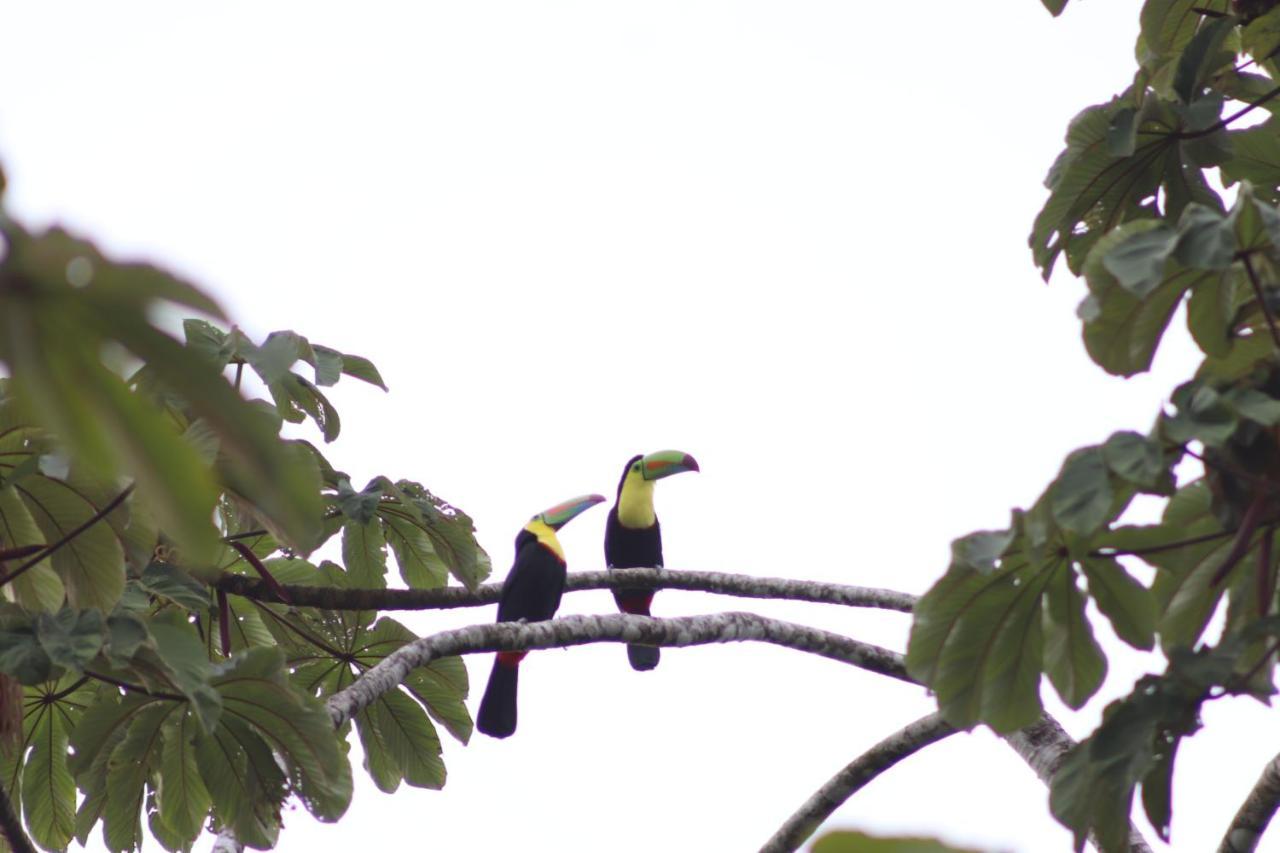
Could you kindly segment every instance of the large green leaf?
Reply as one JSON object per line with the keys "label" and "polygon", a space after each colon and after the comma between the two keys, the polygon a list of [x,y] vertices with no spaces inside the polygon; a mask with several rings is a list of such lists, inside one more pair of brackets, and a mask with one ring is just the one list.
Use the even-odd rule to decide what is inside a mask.
{"label": "large green leaf", "polygon": [[1213,280],[1215,273],[1208,270],[1192,270],[1181,267],[1175,260],[1168,260],[1164,267],[1164,276],[1160,283],[1140,298],[1127,290],[1106,267],[1104,260],[1115,247],[1134,237],[1160,227],[1157,220],[1140,220],[1123,225],[1100,239],[1093,248],[1084,264],[1084,271],[1091,293],[1080,307],[1079,314],[1084,323],[1084,342],[1092,359],[1111,374],[1129,376],[1149,370],[1154,353],[1175,309],[1185,293],[1199,283]]}
{"label": "large green leaf", "polygon": [[188,699],[205,731],[212,731],[223,709],[221,693],[210,684],[212,669],[204,645],[192,625],[178,612],[166,611],[153,618],[149,626],[155,641],[155,653],[161,670],[172,685]]}
{"label": "large green leaf", "polygon": [[[362,588],[384,588],[386,584],[386,541],[382,526],[376,518],[370,518],[367,522],[361,523],[354,519],[348,519],[343,526],[342,543],[343,562],[354,586]],[[396,558],[400,561],[400,551]]]}
{"label": "large green leaf", "polygon": [[337,820],[350,802],[352,781],[348,762],[341,748],[328,713],[320,702],[296,689],[287,677],[283,655],[278,648],[257,647],[246,651],[216,669],[213,684],[221,696],[224,714],[250,725],[264,737],[289,768],[290,783],[310,812],[322,820]]}
{"label": "large green leaf", "polygon": [[36,619],[36,633],[44,650],[54,664],[78,672],[97,656],[102,647],[105,637],[105,623],[100,610],[77,611],[71,608],[65,608],[56,614],[40,613]]}
{"label": "large green leaf", "polygon": [[180,839],[188,843],[195,840],[202,828],[212,802],[211,796],[204,783],[193,741],[200,733],[200,727],[189,714],[179,713],[170,716],[163,729],[163,743],[159,768],[159,782],[156,794],[160,821]]}
{"label": "large green leaf", "polygon": [[1150,591],[1133,579],[1119,562],[1110,557],[1088,556],[1081,560],[1081,567],[1087,580],[1089,592],[1099,609],[1109,620],[1118,637],[1136,648],[1149,650],[1153,647],[1157,612],[1156,602]]}
{"label": "large green leaf", "polygon": [[[4,588],[11,592],[14,600],[29,611],[55,611],[61,608],[65,594],[62,582],[54,570],[49,560],[45,559],[6,584]],[[8,547],[46,544],[46,539],[13,486],[0,489],[0,540]]]}
{"label": "large green leaf", "polygon": [[154,705],[141,709],[129,723],[124,736],[111,752],[107,767],[103,835],[108,849],[112,851],[131,851],[141,846],[143,839],[140,819],[145,796],[145,785],[153,766],[159,763],[162,727],[169,716],[181,712],[177,704],[167,703]]}
{"label": "large green leaf", "polygon": [[[101,520],[77,534],[52,555],[52,567],[62,579],[70,605],[79,608],[98,608],[108,612],[119,599],[125,584],[123,547],[110,522]],[[15,487],[48,542],[60,541],[95,516],[101,507],[88,495],[67,482],[40,475],[26,478]],[[114,512],[123,515],[126,509],[122,506]]]}
{"label": "large green leaf", "polygon": [[437,553],[431,540],[423,529],[412,521],[398,515],[385,512],[382,515],[387,541],[395,555],[402,579],[411,588],[436,588],[447,584],[448,569]]}
{"label": "large green leaf", "polygon": [[1106,659],[1094,636],[1085,613],[1085,598],[1077,587],[1075,572],[1064,562],[1053,570],[1044,599],[1045,657],[1046,671],[1062,699],[1070,708],[1079,709],[1100,687],[1107,671]]}
{"label": "large green leaf", "polygon": [[[469,690],[467,671],[461,657],[448,657],[433,661],[426,666],[412,669],[403,682],[404,689],[424,706],[430,716],[438,721],[459,740],[465,744],[469,739],[473,724],[464,702]],[[382,617],[370,628],[360,631],[350,644],[351,653],[363,669],[368,669],[399,648],[417,639],[416,635],[404,625],[387,617]]]}
{"label": "large green leaf", "polygon": [[[75,784],[67,764],[69,735],[77,715],[72,702],[51,699],[59,694],[51,689],[49,685],[29,702],[27,713],[32,719],[25,729],[24,745],[29,744],[32,748],[22,771],[22,804],[27,826],[34,840],[44,848],[52,850],[65,849],[73,837],[76,805]],[[28,689],[29,698],[36,691]]]}
{"label": "large green leaf", "polygon": [[230,827],[243,844],[263,849],[275,846],[280,826],[280,809],[287,795],[286,777],[275,761],[270,748],[252,728],[234,719],[224,719],[213,735],[199,739],[196,744],[196,754],[199,768],[220,825]]}

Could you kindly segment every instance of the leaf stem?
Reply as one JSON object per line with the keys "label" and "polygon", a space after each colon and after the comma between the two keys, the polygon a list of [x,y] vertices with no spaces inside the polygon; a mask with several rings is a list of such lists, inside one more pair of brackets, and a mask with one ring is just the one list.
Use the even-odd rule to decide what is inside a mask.
{"label": "leaf stem", "polygon": [[1172,550],[1224,538],[1233,535],[1235,531],[1226,530],[1192,537],[1181,540],[1176,540],[1158,545],[1130,549],[1102,548],[1089,552],[1090,556],[1101,557],[1130,556],[1140,556]]}
{"label": "leaf stem", "polygon": [[1239,255],[1250,281],[1256,297],[1267,321],[1271,336],[1277,350],[1280,350],[1280,331],[1277,327],[1276,318],[1264,295],[1261,283],[1252,263],[1249,252],[1241,252]]}
{"label": "leaf stem", "polygon": [[90,518],[69,532],[56,542],[44,548],[36,555],[13,571],[0,578],[0,587],[12,581],[47,558],[115,510],[133,491],[136,484],[131,483],[114,498],[95,513]]}
{"label": "leaf stem", "polygon": [[95,680],[115,686],[126,691],[140,693],[156,698],[182,702],[188,701],[185,696],[161,691],[153,691],[144,686],[123,681],[110,676],[88,670],[85,670],[85,675]]}

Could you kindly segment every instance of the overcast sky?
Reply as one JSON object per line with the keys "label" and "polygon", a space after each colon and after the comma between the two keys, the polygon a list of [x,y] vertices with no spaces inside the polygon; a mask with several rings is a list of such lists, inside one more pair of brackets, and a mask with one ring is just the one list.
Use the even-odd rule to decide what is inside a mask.
{"label": "overcast sky", "polygon": [[[154,259],[201,283],[256,338],[281,327],[376,361],[392,391],[345,382],[332,392],[344,425],[330,458],[359,484],[377,474],[418,479],[474,516],[499,580],[510,565],[513,536],[531,514],[583,491],[611,493],[629,455],[671,447],[694,453],[704,470],[657,484],[668,567],[838,581],[922,592],[944,571],[952,538],[1000,525],[1039,494],[1070,450],[1124,428],[1147,430],[1170,387],[1193,366],[1179,325],[1152,378],[1110,379],[1086,359],[1074,313],[1084,287],[1065,275],[1043,285],[1025,243],[1069,118],[1131,80],[1139,3],[1075,3],[1055,22],[1035,0],[982,4],[655,0],[643,3],[537,1],[450,3],[0,4],[0,159],[9,175],[8,210],[34,226],[60,221],[121,257]],[[353,806],[336,826],[291,811],[278,849],[649,851],[753,850],[824,780],[867,747],[932,708],[923,691],[797,652],[750,644],[669,651],[653,673],[633,673],[619,645],[535,653],[522,666],[519,731],[507,741],[445,742],[446,790],[379,793],[358,768]],[[1008,748],[983,731],[930,746],[855,796],[827,826],[931,834],[993,851],[1067,851],[1070,837],[1048,815],[1046,790]],[[1280,739],[1274,713],[1254,701],[1234,700],[1205,708],[1207,727],[1178,753],[1172,850],[1210,850]],[[782,605],[663,591],[655,616],[751,609],[903,649],[908,617],[812,605]],[[561,535],[573,570],[602,568],[603,507],[580,517]],[[1120,696],[1159,662],[1120,646],[1100,627],[1113,652],[1104,697]],[[487,609],[404,618],[421,633],[494,618]],[[561,613],[612,611],[607,592],[567,595]],[[1077,737],[1093,728],[1104,702],[1097,698],[1083,713],[1060,715]],[[491,660],[472,658],[473,713]]]}

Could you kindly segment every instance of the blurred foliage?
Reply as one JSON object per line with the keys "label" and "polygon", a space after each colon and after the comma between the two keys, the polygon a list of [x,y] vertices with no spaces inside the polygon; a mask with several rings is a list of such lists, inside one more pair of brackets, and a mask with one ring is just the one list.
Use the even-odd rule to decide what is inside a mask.
{"label": "blurred foliage", "polygon": [[[909,671],[933,690],[946,720],[960,727],[983,723],[1004,734],[1031,723],[1040,716],[1042,675],[1069,707],[1081,708],[1100,688],[1108,666],[1086,609],[1091,602],[1121,640],[1138,649],[1161,649],[1167,670],[1141,679],[1128,697],[1107,706],[1100,727],[1069,754],[1052,783],[1051,810],[1074,833],[1077,850],[1093,830],[1106,851],[1126,849],[1131,806],[1139,789],[1145,815],[1163,840],[1171,838],[1173,769],[1179,742],[1197,731],[1203,702],[1240,695],[1270,702],[1277,658],[1277,528],[1280,524],[1280,327],[1280,128],[1268,114],[1280,108],[1280,5],[1274,2],[1146,0],[1141,9],[1135,78],[1116,97],[1085,109],[1069,123],[1065,147],[1045,179],[1050,194],[1029,236],[1033,259],[1047,281],[1059,257],[1088,288],[1078,312],[1088,355],[1107,373],[1126,377],[1147,371],[1179,310],[1203,358],[1195,374],[1176,388],[1146,434],[1125,431],[1068,455],[1057,477],[1028,509],[1015,511],[1007,529],[973,533],[953,543],[951,566],[917,605],[907,658]],[[1125,525],[1122,515],[1139,493],[1164,504],[1160,524]],[[1222,636],[1206,635],[1212,616],[1225,608]],[[1139,582],[1135,560],[1155,570],[1152,584]],[[1043,0],[1053,15],[1063,13],[1067,0]]]}
{"label": "blurred foliage", "polygon": [[[327,612],[230,597],[211,586],[221,573],[266,570],[278,581],[342,587],[386,587],[388,546],[405,585],[443,587],[451,577],[472,588],[491,571],[468,516],[415,482],[378,477],[358,492],[312,442],[282,436],[283,424],[312,422],[326,443],[338,438],[342,423],[325,390],[347,376],[386,390],[373,363],[281,330],[256,343],[229,322],[218,304],[198,288],[156,267],[109,259],[89,242],[57,228],[33,233],[0,211],[0,687],[0,729],[11,741],[0,745],[0,783],[20,810],[32,839],[48,851],[84,842],[98,825],[110,850],[139,848],[145,827],[168,850],[189,850],[201,831],[230,828],[245,845],[267,849],[277,841],[284,805],[291,796],[321,820],[336,820],[347,808],[353,787],[345,731],[336,731],[322,700],[415,636],[396,621],[365,612]],[[437,725],[465,744],[471,733],[466,669],[455,657],[422,668],[355,720],[371,777],[385,791],[407,784],[438,789],[446,780]],[[176,337],[160,320],[176,310],[199,312]],[[332,539],[342,562],[309,563],[306,557]],[[247,365],[270,399],[248,399],[242,381]]]}

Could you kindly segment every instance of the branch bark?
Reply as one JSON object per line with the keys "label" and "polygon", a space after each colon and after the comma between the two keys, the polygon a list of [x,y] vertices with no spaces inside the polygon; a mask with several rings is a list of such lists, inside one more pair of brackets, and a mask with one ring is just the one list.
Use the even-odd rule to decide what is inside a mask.
{"label": "branch bark", "polygon": [[[679,589],[750,598],[794,600],[911,612],[916,596],[891,590],[777,578],[766,578],[727,573],[695,572],[648,569],[626,569],[603,572],[581,572],[568,574],[565,591],[625,588]],[[471,590],[461,587],[445,587],[433,589],[351,589],[294,585],[283,585],[293,605],[335,610],[410,610],[447,609],[488,605],[498,602],[502,584],[490,583]],[[232,573],[223,573],[212,582],[216,589],[262,602],[285,603],[268,585],[259,579]]]}
{"label": "branch bark", "polygon": [[1234,817],[1218,849],[1220,853],[1250,853],[1255,850],[1270,821],[1280,805],[1280,754],[1266,765],[1254,787]]}
{"label": "branch bark", "polygon": [[568,617],[533,623],[499,623],[475,625],[423,637],[396,650],[346,688],[327,698],[327,706],[337,728],[386,692],[399,685],[411,670],[442,657],[481,652],[545,649],[601,642],[639,643],[658,646],[687,646],[752,640],[771,643],[823,656],[910,683],[901,654],[819,629],[742,612],[728,613],[666,619],[616,614]]}
{"label": "branch bark", "polygon": [[[481,652],[533,650],[601,642],[637,643],[664,646],[687,646],[751,640],[779,645],[823,656],[913,684],[901,654],[826,631],[748,613],[734,612],[666,619],[618,614],[595,616],[574,616],[534,623],[496,623],[470,626],[423,637],[396,650],[325,702],[335,726],[340,727],[379,696],[401,683],[411,670],[442,657]],[[1065,754],[1076,743],[1055,720],[1046,713],[1040,721],[1004,738],[1047,786]],[[1151,853],[1151,849],[1135,828],[1130,827],[1131,853]]]}
{"label": "branch bark", "polygon": [[35,853],[35,849],[24,830],[16,806],[6,790],[0,785],[0,832],[12,853]]}
{"label": "branch bark", "polygon": [[912,723],[880,742],[839,771],[810,797],[775,833],[761,849],[760,853],[789,853],[796,850],[842,805],[855,793],[883,772],[924,747],[956,733],[957,729],[944,721],[939,713],[933,713]]}
{"label": "branch bark", "polygon": [[[1047,787],[1065,758],[1066,753],[1077,744],[1074,740],[1053,717],[1045,712],[1039,721],[1004,737],[1006,741],[1032,769]],[[1131,853],[1152,853],[1151,848],[1135,827],[1130,824],[1129,847]],[[1097,850],[1103,849],[1092,831],[1089,839]]]}

